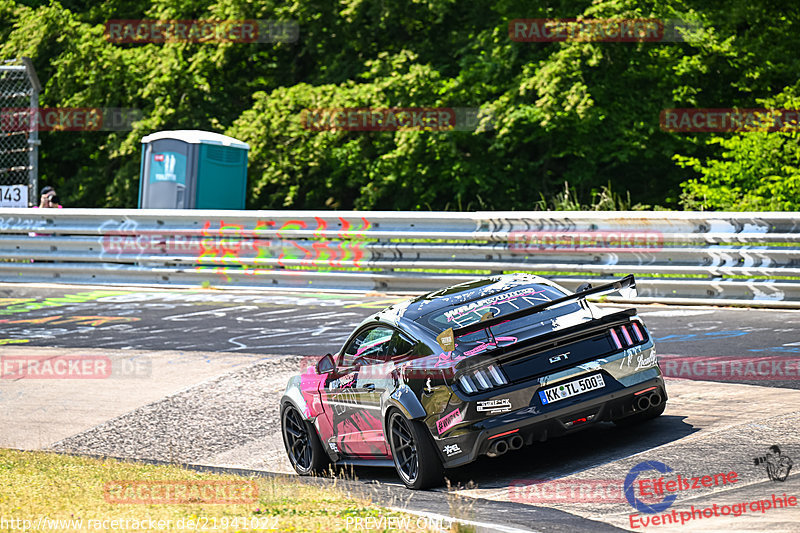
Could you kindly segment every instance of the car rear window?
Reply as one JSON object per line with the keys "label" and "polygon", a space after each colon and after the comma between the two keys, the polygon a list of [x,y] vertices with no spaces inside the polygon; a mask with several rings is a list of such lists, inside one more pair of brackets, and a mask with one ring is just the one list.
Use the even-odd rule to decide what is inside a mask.
{"label": "car rear window", "polygon": [[[497,317],[545,303],[567,295],[551,285],[535,284],[517,288],[513,290],[470,301],[456,306],[438,310],[421,317],[417,322],[437,334],[449,328],[457,329],[480,321],[490,311],[493,317]],[[571,302],[530,315],[498,324],[491,328],[491,336],[487,330],[482,330],[456,337],[457,351],[467,356],[542,334],[553,329],[552,319],[581,310],[579,303]]]}

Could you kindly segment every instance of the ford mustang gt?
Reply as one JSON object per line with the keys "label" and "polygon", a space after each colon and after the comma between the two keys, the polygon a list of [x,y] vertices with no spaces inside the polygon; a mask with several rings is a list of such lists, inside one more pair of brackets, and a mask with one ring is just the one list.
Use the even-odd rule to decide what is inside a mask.
{"label": "ford mustang gt", "polygon": [[280,405],[283,441],[292,466],[301,476],[325,470],[330,463],[394,466],[404,485],[415,490],[442,484],[444,469],[466,465],[482,455],[495,457],[531,444],[576,431],[601,422],[638,423],[662,415],[667,398],[652,339],[635,309],[601,310],[585,298],[617,292],[628,297],[636,295],[633,275],[596,288],[584,283],[575,294],[544,278],[521,273],[487,278],[449,287],[387,308],[362,321],[336,355],[327,354],[306,371],[290,379]]}

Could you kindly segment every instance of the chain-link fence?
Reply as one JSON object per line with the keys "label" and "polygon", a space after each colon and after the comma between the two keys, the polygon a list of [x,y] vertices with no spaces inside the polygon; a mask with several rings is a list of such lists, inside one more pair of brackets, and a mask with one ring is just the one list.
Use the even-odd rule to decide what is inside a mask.
{"label": "chain-link fence", "polygon": [[39,82],[33,66],[28,58],[12,60],[3,60],[0,64],[0,117],[2,124],[0,128],[0,207],[27,207],[37,201],[38,151],[38,131],[37,127],[17,127],[20,113],[26,117],[35,116],[38,111]]}

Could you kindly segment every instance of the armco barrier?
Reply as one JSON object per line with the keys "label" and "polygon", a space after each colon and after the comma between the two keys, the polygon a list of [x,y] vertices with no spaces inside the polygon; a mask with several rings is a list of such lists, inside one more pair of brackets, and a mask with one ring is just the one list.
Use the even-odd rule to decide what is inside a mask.
{"label": "armco barrier", "polygon": [[573,289],[586,280],[597,283],[630,272],[637,276],[640,299],[678,302],[717,301],[780,306],[800,305],[800,218],[784,213],[608,212],[470,212],[206,211],[202,210],[0,209],[0,281],[167,285],[195,285],[410,291],[429,290],[489,273],[520,271],[541,273]]}

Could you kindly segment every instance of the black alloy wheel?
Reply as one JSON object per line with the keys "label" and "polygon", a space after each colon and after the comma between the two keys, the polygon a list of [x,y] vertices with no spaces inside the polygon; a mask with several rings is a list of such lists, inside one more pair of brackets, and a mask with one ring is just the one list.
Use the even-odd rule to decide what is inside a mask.
{"label": "black alloy wheel", "polygon": [[404,484],[410,489],[422,489],[440,485],[443,481],[443,470],[441,462],[430,438],[427,434],[427,428],[420,422],[406,419],[400,412],[394,411],[389,418],[389,437],[392,454],[397,472]]}
{"label": "black alloy wheel", "polygon": [[284,444],[291,463],[298,474],[305,475],[322,471],[328,463],[328,459],[316,433],[310,423],[303,419],[299,411],[294,406],[288,405],[284,409],[282,415],[282,429]]}

